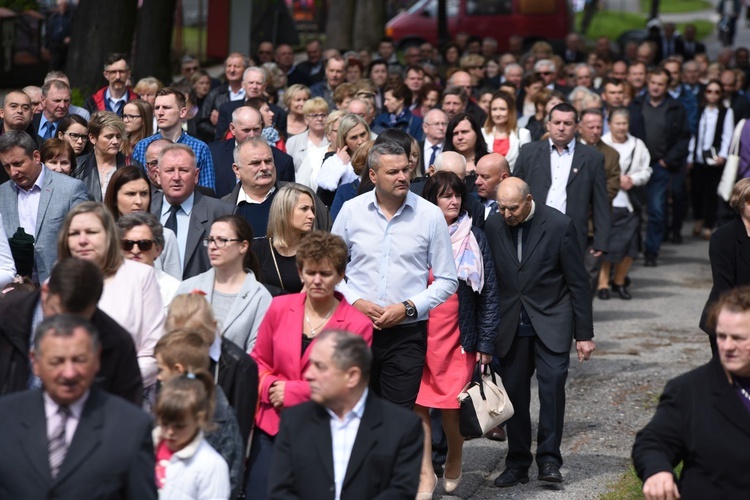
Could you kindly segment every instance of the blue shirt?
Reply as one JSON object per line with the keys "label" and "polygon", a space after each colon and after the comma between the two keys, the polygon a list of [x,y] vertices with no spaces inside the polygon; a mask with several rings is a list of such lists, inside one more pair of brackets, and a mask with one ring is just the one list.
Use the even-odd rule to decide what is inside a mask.
{"label": "blue shirt", "polygon": [[57,136],[57,129],[59,124],[59,120],[56,122],[52,122],[46,119],[44,113],[42,113],[39,125],[39,128],[37,132],[39,136],[43,138],[45,134],[46,129],[45,128],[46,123],[50,123],[53,128],[51,137],[54,138]]}
{"label": "blue shirt", "polygon": [[[338,287],[350,304],[360,299],[371,301],[383,307],[411,299],[417,310],[419,317],[415,320],[406,319],[404,323],[426,320],[430,310],[442,303],[456,292],[458,284],[451,242],[446,222],[441,209],[409,191],[405,201],[389,222],[380,208],[374,190],[345,202],[334,224],[331,232],[343,238],[349,250],[350,259],[346,273],[346,282],[342,282]],[[433,283],[427,286],[430,270],[434,277]]]}
{"label": "blue shirt", "polygon": [[[196,161],[199,172],[199,177],[198,184],[215,190],[215,173],[212,155],[206,143],[183,132],[175,143],[184,144],[191,148],[196,156]],[[157,133],[141,140],[137,143],[132,154],[132,158],[144,166],[146,165],[145,154],[148,145],[155,140],[163,138],[161,134]]]}
{"label": "blue shirt", "polygon": [[[190,217],[194,203],[194,192],[185,201],[180,204],[181,209],[177,211],[176,215],[177,221],[177,234],[176,234],[180,257],[181,269],[185,268],[185,257],[187,237],[190,225]],[[160,222],[164,225],[169,217],[172,205],[164,197],[162,204],[160,218]]]}

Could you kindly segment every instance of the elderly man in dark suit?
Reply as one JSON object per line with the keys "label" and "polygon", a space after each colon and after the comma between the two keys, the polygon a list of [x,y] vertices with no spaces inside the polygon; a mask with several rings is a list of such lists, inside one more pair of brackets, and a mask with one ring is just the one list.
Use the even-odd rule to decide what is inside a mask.
{"label": "elderly man in dark suit", "polygon": [[0,185],[0,212],[6,235],[11,238],[21,227],[25,233],[34,237],[34,270],[32,278],[36,283],[44,282],[48,277],[57,258],[57,237],[65,217],[72,207],[89,199],[85,185],[80,181],[46,168],[41,162],[41,157],[33,138],[24,131],[10,131],[0,136],[0,162],[11,180]]}
{"label": "elderly man in dark suit", "polygon": [[372,354],[361,337],[345,332],[329,330],[320,334],[311,348],[310,367],[305,376],[310,385],[311,401],[288,409],[283,413],[270,473],[269,488],[271,498],[292,498],[316,500],[385,498],[392,499],[414,499],[417,493],[423,449],[423,429],[414,413],[380,399],[368,390]]}
{"label": "elderly man in dark suit", "polygon": [[[585,253],[586,265],[592,278],[592,285],[596,283],[600,258],[607,248],[611,224],[610,213],[611,208],[607,192],[604,155],[592,147],[583,144],[575,139],[578,119],[577,109],[566,103],[555,106],[550,112],[547,127],[550,136],[549,141],[533,142],[522,147],[513,174],[528,183],[533,198],[571,217],[578,236],[578,240]],[[588,224],[589,216],[593,215],[593,240],[589,245]]]}
{"label": "elderly man in dark suit", "polygon": [[[234,207],[234,213],[245,217],[251,225],[255,237],[261,237],[266,235],[271,204],[279,189],[289,183],[278,180],[272,148],[263,137],[247,137],[236,149],[234,156],[235,160],[233,167],[236,178],[239,179],[231,193],[221,199]],[[318,196],[311,192],[314,204],[315,218],[313,229],[329,231],[332,224],[329,212]]]}
{"label": "elderly man in dark suit", "polygon": [[48,282],[42,284],[40,291],[10,295],[0,302],[0,315],[4,320],[0,327],[0,396],[38,386],[39,380],[31,376],[31,367],[28,361],[36,316],[46,318],[58,313],[75,314],[90,321],[99,332],[101,365],[96,377],[96,386],[109,393],[121,397],[141,407],[143,386],[132,336],[113,319],[97,307],[103,288],[103,277],[98,266],[89,261],[73,258],[66,258],[56,264]]}
{"label": "elderly man in dark suit", "polygon": [[[643,492],[647,500],[684,498],[682,499],[746,498],[750,489],[750,476],[747,472],[750,433],[750,287],[745,286],[731,290],[721,297],[712,309],[709,318],[710,328],[716,332],[718,355],[713,357],[710,362],[668,382],[662,394],[653,419],[636,435],[632,456],[637,475],[644,481]],[[681,461],[684,465],[679,479],[675,479],[673,470]]]}
{"label": "elderly man in dark suit", "polygon": [[[258,110],[248,106],[242,106],[232,112],[232,121],[228,126],[234,137],[228,140],[212,142],[209,146],[213,158],[216,176],[216,191],[217,197],[222,198],[228,195],[234,190],[238,180],[233,169],[235,146],[250,137],[261,137],[262,127],[262,119]],[[276,169],[277,179],[286,182],[295,182],[295,169],[292,157],[275,147],[270,145]]]}
{"label": "elderly man in dark suit", "polygon": [[152,425],[150,417],[136,406],[92,386],[100,366],[99,339],[95,328],[85,320],[75,315],[58,315],[44,320],[35,330],[33,361],[34,373],[42,380],[43,390],[26,391],[0,399],[0,450],[0,497],[11,499],[68,498],[116,498],[140,500],[157,498],[154,476],[155,461],[151,432]]}
{"label": "elderly man in dark suit", "polygon": [[157,193],[151,203],[151,212],[158,217],[164,227],[173,231],[177,238],[184,280],[207,271],[211,267],[203,241],[208,235],[213,221],[220,216],[232,214],[232,207],[224,202],[203,195],[196,190],[199,175],[195,155],[190,147],[176,143],[164,147],[158,158],[160,180],[163,193]]}
{"label": "elderly man in dark suit", "polygon": [[507,422],[508,452],[505,471],[495,480],[495,486],[508,487],[529,481],[528,470],[531,464],[530,376],[536,369],[539,386],[540,411],[536,460],[539,470],[538,480],[556,483],[562,482],[560,445],[562,439],[565,404],[565,385],[570,359],[570,346],[574,338],[579,361],[588,359],[594,349],[591,295],[576,229],[571,219],[558,211],[534,200],[526,183],[510,176],[499,185],[497,194],[498,212],[487,220],[485,229],[501,287],[499,305],[501,318],[495,351],[500,360],[502,377],[510,400],[514,403],[515,415]]}

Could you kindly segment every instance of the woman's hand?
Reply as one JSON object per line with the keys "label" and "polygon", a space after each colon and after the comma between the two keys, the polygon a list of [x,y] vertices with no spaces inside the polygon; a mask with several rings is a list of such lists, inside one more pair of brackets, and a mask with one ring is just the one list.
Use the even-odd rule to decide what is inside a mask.
{"label": "woman's hand", "polygon": [[726,158],[718,156],[715,159],[715,165],[713,166],[720,167],[726,164]]}
{"label": "woman's hand", "polygon": [[630,190],[633,186],[633,182],[631,177],[628,175],[621,175],[620,178],[620,188],[626,191]]}
{"label": "woman's hand", "polygon": [[343,163],[346,164],[350,162],[350,157],[348,153],[347,148],[345,145],[343,148],[337,149],[336,154]]}
{"label": "woman's hand", "polygon": [[284,392],[286,381],[275,381],[269,389],[269,398],[275,409],[282,409],[284,400]]}
{"label": "woman's hand", "polygon": [[492,354],[477,352],[476,355],[476,361],[481,363],[482,364],[488,364],[492,362],[493,356]]}

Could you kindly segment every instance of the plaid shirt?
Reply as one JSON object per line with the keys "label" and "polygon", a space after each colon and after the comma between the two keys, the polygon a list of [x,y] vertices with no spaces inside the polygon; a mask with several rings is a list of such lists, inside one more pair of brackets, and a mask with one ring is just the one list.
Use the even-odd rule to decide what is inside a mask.
{"label": "plaid shirt", "polygon": [[[204,142],[183,132],[175,143],[184,144],[191,148],[196,156],[197,166],[199,170],[199,177],[198,184],[205,187],[215,190],[215,173],[212,156],[208,147]],[[143,139],[136,144],[131,157],[142,165],[146,166],[145,153],[147,148],[150,143],[158,139],[163,138],[159,132],[149,137]]]}

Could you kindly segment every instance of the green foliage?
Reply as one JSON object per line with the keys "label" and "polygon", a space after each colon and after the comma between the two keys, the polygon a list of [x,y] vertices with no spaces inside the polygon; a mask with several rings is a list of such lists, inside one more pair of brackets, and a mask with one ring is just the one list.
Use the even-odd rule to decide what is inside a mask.
{"label": "green foliage", "polygon": [[[642,15],[632,13],[616,11],[600,11],[594,16],[586,36],[589,40],[594,40],[602,36],[614,41],[625,31],[636,29],[645,29],[646,23],[646,17]],[[691,23],[696,26],[697,38],[702,39],[707,36],[716,28],[712,22],[703,20],[698,20]],[[582,13],[576,13],[576,26],[580,26],[582,17]],[[677,25],[678,30],[683,30],[686,23],[682,23]]]}
{"label": "green foliage", "polygon": [[0,0],[0,7],[8,8],[17,12],[23,12],[27,10],[39,10],[38,0]]}
{"label": "green foliage", "polygon": [[[713,6],[710,1],[702,0],[660,0],[659,7],[660,14],[675,13],[682,13],[709,10],[713,10]],[[645,13],[650,13],[651,5],[653,0],[641,0],[641,11]]]}
{"label": "green foliage", "polygon": [[[608,492],[601,496],[599,500],[639,500],[643,498],[642,488],[642,484],[640,480],[637,476],[633,466],[629,465],[627,472],[623,474],[619,480],[609,486]],[[679,477],[682,471],[683,465],[681,461],[674,470],[675,475]]]}
{"label": "green foliage", "polygon": [[75,87],[71,89],[71,104],[81,107],[83,107],[85,100],[86,96],[81,89]]}

